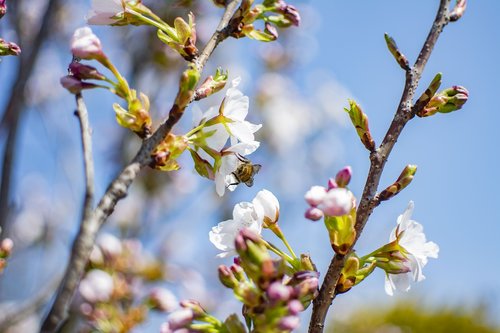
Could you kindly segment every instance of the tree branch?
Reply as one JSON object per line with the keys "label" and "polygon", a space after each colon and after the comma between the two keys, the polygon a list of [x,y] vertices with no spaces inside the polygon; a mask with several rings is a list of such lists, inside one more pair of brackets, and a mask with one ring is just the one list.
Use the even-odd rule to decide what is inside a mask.
{"label": "tree branch", "polygon": [[[102,225],[112,213],[118,201],[125,197],[129,187],[137,176],[140,170],[152,162],[151,153],[158,144],[162,142],[182,116],[185,107],[181,109],[175,103],[170,110],[168,119],[148,138],[144,140],[140,149],[130,164],[129,163],[111,183],[92,214],[82,220],[80,230],[74,242],[70,260],[64,278],[53,305],[42,326],[41,333],[54,332],[66,319],[71,299],[82,276],[97,234]],[[229,36],[228,24],[238,5],[239,0],[232,0],[228,4],[216,31],[206,45],[199,58],[192,60],[197,69],[201,73],[207,61],[219,43]]]}
{"label": "tree branch", "polygon": [[[437,14],[430,31],[418,57],[413,67],[406,72],[406,80],[400,103],[392,122],[379,148],[370,155],[370,168],[357,212],[357,217],[355,226],[356,238],[351,248],[352,249],[358,240],[369,217],[379,203],[376,193],[385,164],[396,142],[407,122],[414,117],[417,110],[412,110],[412,101],[424,68],[430,56],[439,36],[445,25],[449,22],[448,11],[450,0],[441,0]],[[344,265],[345,256],[335,255],[332,259],[319,293],[318,297],[314,300],[309,332],[314,333],[323,332],[324,324],[329,307],[336,296],[336,285]]]}

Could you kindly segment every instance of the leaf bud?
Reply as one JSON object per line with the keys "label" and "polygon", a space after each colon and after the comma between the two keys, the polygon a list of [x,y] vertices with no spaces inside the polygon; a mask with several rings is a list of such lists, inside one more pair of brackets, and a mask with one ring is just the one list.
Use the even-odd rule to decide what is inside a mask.
{"label": "leaf bud", "polygon": [[207,78],[200,86],[196,91],[194,96],[194,100],[200,100],[209,96],[219,91],[225,87],[228,77],[228,72],[223,72],[221,68],[218,68],[216,71],[215,77],[211,76],[207,77]]}
{"label": "leaf bud", "polygon": [[394,39],[386,33],[384,35],[387,46],[390,52],[398,63],[402,69],[406,70],[406,71],[410,69],[409,63],[407,58],[406,57],[399,49]]}
{"label": "leaf bud", "polygon": [[461,109],[463,105],[467,102],[469,93],[468,93],[467,89],[461,86],[455,86],[446,89],[433,96],[432,98],[426,106],[419,112],[417,112],[417,116],[421,117],[425,117],[433,115],[438,112],[441,113],[449,113]]}
{"label": "leaf bud", "polygon": [[417,110],[417,115],[420,116],[421,111],[423,107],[427,105],[431,99],[435,95],[441,84],[442,73],[437,73],[425,91],[419,98],[415,104],[413,109]]}
{"label": "leaf bud", "polygon": [[402,172],[396,181],[391,185],[384,190],[379,194],[379,201],[384,201],[389,199],[393,197],[410,184],[417,170],[417,165],[407,165]]}
{"label": "leaf bud", "polygon": [[357,103],[353,100],[349,100],[350,107],[349,109],[345,108],[345,110],[349,115],[352,122],[362,143],[371,152],[375,151],[375,143],[370,132],[368,124],[368,118],[364,112],[361,109]]}

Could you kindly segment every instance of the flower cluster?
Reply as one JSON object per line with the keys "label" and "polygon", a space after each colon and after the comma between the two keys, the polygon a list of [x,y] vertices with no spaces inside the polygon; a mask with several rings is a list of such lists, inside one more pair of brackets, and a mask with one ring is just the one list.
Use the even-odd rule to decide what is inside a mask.
{"label": "flower cluster", "polygon": [[[128,128],[142,138],[150,135],[152,122],[149,113],[149,100],[146,95],[130,88],[127,82],[105,54],[102,48],[101,42],[88,26],[76,30],[71,41],[71,50],[75,60],[69,65],[69,74],[61,79],[61,84],[73,94],[77,94],[86,89],[99,88],[97,87],[108,89],[127,102],[128,108],[124,108],[117,103],[113,105],[116,115],[117,122],[122,126]],[[96,60],[112,72],[115,77],[116,82],[107,77],[101,73],[94,67],[80,63],[78,59],[92,60]],[[110,84],[110,86],[90,82],[87,80],[92,80]]]}
{"label": "flower cluster", "polygon": [[145,320],[149,311],[154,310],[165,312],[171,312],[177,308],[177,301],[174,295],[167,289],[159,287],[145,289],[138,287],[146,282],[153,283],[163,278],[164,274],[162,264],[142,249],[140,242],[132,239],[121,240],[110,234],[101,234],[98,238],[91,254],[88,266],[88,270],[81,282],[78,289],[82,300],[80,310],[87,323],[94,329],[100,331],[107,331],[106,327],[120,328],[120,331],[128,331]]}
{"label": "flower cluster", "polygon": [[[242,93],[237,87],[241,80],[238,78],[232,81],[232,85],[226,92],[225,97],[218,109],[212,107],[203,114],[199,112],[195,115],[194,123],[196,127],[186,135],[190,143],[190,151],[195,163],[195,168],[199,174],[215,181],[217,193],[222,197],[226,188],[232,191],[241,181],[250,186],[253,182],[253,177],[260,167],[251,164],[245,156],[254,152],[260,144],[255,138],[254,133],[260,129],[262,125],[257,125],[249,122],[245,119],[248,113],[249,105],[249,98]],[[241,165],[249,166],[244,178],[236,172]]]}
{"label": "flower cluster", "polygon": [[275,196],[268,190],[261,190],[251,202],[241,202],[234,206],[233,213],[233,219],[228,220],[221,222],[209,232],[209,239],[219,250],[224,251],[217,256],[220,257],[225,257],[236,254],[235,247],[235,239],[238,233],[245,228],[257,234],[261,234],[262,228],[265,226],[269,227],[277,222],[279,215],[279,203]]}

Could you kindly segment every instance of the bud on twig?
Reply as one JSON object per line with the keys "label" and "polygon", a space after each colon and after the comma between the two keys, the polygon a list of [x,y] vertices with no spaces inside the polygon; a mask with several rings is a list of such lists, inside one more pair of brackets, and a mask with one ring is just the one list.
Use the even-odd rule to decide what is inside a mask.
{"label": "bud on twig", "polygon": [[396,44],[395,40],[386,33],[384,35],[387,46],[390,52],[394,57],[402,69],[408,71],[410,68],[408,60],[404,54],[400,51]]}
{"label": "bud on twig", "polygon": [[391,185],[379,194],[379,201],[384,201],[390,199],[396,195],[408,185],[410,184],[413,179],[415,172],[416,174],[417,166],[415,165],[407,165],[404,169],[398,178],[396,182]]}
{"label": "bud on twig", "polygon": [[105,80],[106,77],[101,73],[97,71],[98,70],[94,67],[90,66],[74,61],[69,65],[68,71],[69,70],[71,74],[71,75],[80,80],[87,80],[91,79],[96,80]]}
{"label": "bud on twig", "polygon": [[453,86],[442,91],[435,95],[423,109],[417,112],[417,116],[422,117],[427,117],[433,115],[438,112],[441,113],[447,113],[461,109],[463,105],[467,102],[468,98],[468,93],[467,89],[461,86]]}
{"label": "bud on twig", "polygon": [[375,143],[371,135],[368,124],[368,118],[364,112],[361,109],[357,103],[353,100],[349,100],[350,109],[345,108],[344,110],[348,113],[353,124],[354,125],[358,135],[365,147],[371,152],[375,151]]}
{"label": "bud on twig", "polygon": [[90,89],[98,87],[97,85],[91,83],[83,82],[76,78],[72,76],[68,75],[61,78],[60,81],[61,85],[71,93],[73,94],[77,94],[81,92],[82,90],[86,89]]}
{"label": "bud on twig", "polygon": [[10,55],[17,56],[21,53],[21,51],[20,47],[16,44],[12,42],[7,42],[4,40],[0,38],[0,56],[6,56]]}
{"label": "bud on twig", "polygon": [[432,98],[435,95],[441,84],[442,73],[437,73],[425,91],[419,98],[415,104],[414,106],[414,110],[416,110],[418,116],[419,112],[420,113],[424,106],[426,106]]}
{"label": "bud on twig", "polygon": [[216,71],[215,77],[211,76],[207,77],[207,78],[196,91],[194,96],[194,100],[198,101],[211,95],[219,91],[225,87],[228,77],[228,73],[226,70],[225,74],[220,67]]}
{"label": "bud on twig", "polygon": [[336,183],[338,187],[345,188],[349,183],[351,179],[352,174],[352,170],[350,166],[346,166],[338,172],[335,178],[335,183]]}
{"label": "bud on twig", "polygon": [[467,0],[457,0],[454,9],[450,12],[449,16],[449,20],[452,22],[454,22],[460,19],[463,15],[465,11],[467,4]]}
{"label": "bud on twig", "polygon": [[179,91],[176,97],[175,101],[175,105],[180,109],[184,109],[191,100],[194,94],[194,90],[200,78],[200,74],[198,70],[193,67],[188,68],[190,69],[185,70],[181,76],[179,87]]}

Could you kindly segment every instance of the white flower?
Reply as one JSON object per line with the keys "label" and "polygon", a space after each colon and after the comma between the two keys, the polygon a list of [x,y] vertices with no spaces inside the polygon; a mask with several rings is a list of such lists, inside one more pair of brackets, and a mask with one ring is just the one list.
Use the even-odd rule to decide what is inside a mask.
{"label": "white flower", "polygon": [[[120,19],[116,19],[116,17],[122,15],[126,9],[122,3],[122,0],[92,0],[91,9],[86,17],[87,23],[93,25],[107,25],[116,23]],[[125,3],[132,1],[130,0],[126,0]]]}
{"label": "white flower", "polygon": [[255,141],[254,133],[259,130],[262,126],[261,124],[253,124],[245,120],[248,113],[249,105],[249,98],[236,88],[242,79],[236,78],[232,83],[232,87],[227,90],[226,95],[219,110],[211,107],[201,118],[207,120],[211,119],[220,113],[226,118],[225,122],[207,126],[202,130],[206,133],[214,132],[211,136],[207,138],[206,142],[208,146],[217,151],[221,151],[230,137],[232,146],[239,142],[250,143]]}
{"label": "white flower", "polygon": [[178,301],[174,294],[170,290],[163,288],[159,287],[154,289],[150,292],[150,300],[154,305],[158,309],[165,312],[170,312],[178,307]]}
{"label": "white flower", "polygon": [[112,277],[106,272],[98,269],[93,269],[87,273],[84,279],[80,283],[79,287],[79,291],[83,298],[92,303],[99,302],[105,302],[109,300],[112,294],[114,286]]}
{"label": "white flower", "polygon": [[92,31],[89,27],[83,27],[76,30],[73,35],[71,42],[71,51],[73,55],[79,58],[88,60],[103,56],[101,43],[99,39]]}
{"label": "white flower", "polygon": [[235,239],[238,232],[244,228],[247,228],[256,233],[261,235],[263,220],[263,208],[259,205],[254,205],[253,203],[245,202],[236,204],[233,210],[233,219],[221,222],[209,232],[209,239],[217,248],[223,252],[216,256],[221,257],[226,257],[235,253]]}
{"label": "white flower", "polygon": [[428,263],[428,257],[437,258],[439,249],[438,245],[432,242],[427,242],[425,234],[423,232],[423,226],[417,222],[410,219],[414,208],[414,201],[410,201],[407,208],[403,214],[398,217],[397,222],[397,226],[392,232],[390,236],[390,242],[398,240],[399,245],[408,253],[405,253],[409,261],[410,270],[408,273],[396,274],[386,274],[385,286],[385,290],[387,294],[392,296],[394,290],[409,291],[411,281],[421,282],[425,277],[422,272],[423,267]]}
{"label": "white flower", "polygon": [[263,212],[264,225],[267,227],[277,222],[279,215],[279,210],[280,208],[278,199],[274,195],[273,193],[265,189],[258,192],[256,196],[252,202],[255,206],[261,205]]}
{"label": "white flower", "polygon": [[226,188],[231,191],[235,191],[236,185],[232,185],[235,181],[234,177],[232,174],[238,167],[241,162],[236,155],[245,156],[250,154],[256,150],[259,147],[260,143],[256,141],[245,143],[239,143],[232,146],[224,150],[225,153],[231,152],[231,154],[224,154],[221,159],[221,163],[219,169],[216,171],[214,181],[215,179],[216,191],[219,196],[223,196]]}

